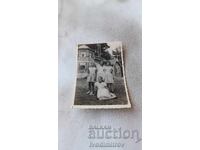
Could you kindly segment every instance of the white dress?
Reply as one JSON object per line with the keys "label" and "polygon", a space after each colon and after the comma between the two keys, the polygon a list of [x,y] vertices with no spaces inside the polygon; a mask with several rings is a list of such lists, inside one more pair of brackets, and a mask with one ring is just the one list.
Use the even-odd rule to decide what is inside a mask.
{"label": "white dress", "polygon": [[103,79],[104,81],[105,77],[104,66],[99,65],[101,64],[96,64],[97,70],[97,81],[100,75]]}
{"label": "white dress", "polygon": [[113,75],[113,71],[114,71],[112,66],[106,66],[104,67],[105,73],[105,82],[108,83],[114,83]]}
{"label": "white dress", "polygon": [[116,95],[112,93],[111,94],[107,88],[106,89],[107,85],[105,82],[98,83],[100,82],[96,82],[95,85],[98,89],[97,92],[97,98],[100,100],[106,100],[116,98]]}
{"label": "white dress", "polygon": [[87,82],[95,82],[96,80],[96,69],[97,71],[96,67],[89,67],[89,73],[87,78]]}

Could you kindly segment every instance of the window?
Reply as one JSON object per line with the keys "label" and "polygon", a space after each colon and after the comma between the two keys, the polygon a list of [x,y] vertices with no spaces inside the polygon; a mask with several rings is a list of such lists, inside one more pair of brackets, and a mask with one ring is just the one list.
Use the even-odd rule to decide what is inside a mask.
{"label": "window", "polygon": [[81,55],[81,57],[86,57],[86,53],[84,52],[82,52]]}

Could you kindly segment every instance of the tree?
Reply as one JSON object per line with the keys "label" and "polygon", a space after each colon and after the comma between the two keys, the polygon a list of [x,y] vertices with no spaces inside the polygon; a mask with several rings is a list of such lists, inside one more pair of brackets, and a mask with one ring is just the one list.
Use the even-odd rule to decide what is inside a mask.
{"label": "tree", "polygon": [[110,60],[111,58],[111,56],[109,52],[105,50],[111,47],[110,46],[109,47],[107,43],[103,43],[102,45],[101,43],[101,48],[102,54],[101,52],[101,57],[107,60]]}
{"label": "tree", "polygon": [[111,58],[111,56],[109,52],[104,50],[102,50],[101,57],[107,60],[110,60]]}

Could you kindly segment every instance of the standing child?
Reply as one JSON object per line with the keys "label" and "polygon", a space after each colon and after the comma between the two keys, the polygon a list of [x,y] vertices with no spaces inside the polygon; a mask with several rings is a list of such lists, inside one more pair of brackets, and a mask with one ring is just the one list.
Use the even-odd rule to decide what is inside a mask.
{"label": "standing child", "polygon": [[105,67],[104,65],[105,77],[105,81],[107,84],[107,86],[110,92],[114,92],[113,84],[114,82],[114,75],[113,77],[114,70],[109,60],[108,62],[107,60],[106,65]]}
{"label": "standing child", "polygon": [[87,79],[89,90],[87,93],[87,94],[92,95],[94,95],[94,84],[96,80],[96,71],[97,71],[96,67],[94,63],[91,63],[89,64],[88,73]]}
{"label": "standing child", "polygon": [[102,60],[101,59],[100,63],[95,63],[97,68],[97,79],[101,76],[104,80],[105,75],[104,70],[104,61]]}

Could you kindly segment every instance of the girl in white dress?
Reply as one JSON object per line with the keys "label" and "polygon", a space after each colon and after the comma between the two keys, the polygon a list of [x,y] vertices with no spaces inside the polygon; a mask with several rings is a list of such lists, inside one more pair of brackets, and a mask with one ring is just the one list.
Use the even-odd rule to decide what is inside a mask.
{"label": "girl in white dress", "polygon": [[105,67],[104,65],[105,77],[105,81],[107,84],[107,86],[110,92],[113,92],[114,91],[113,87],[114,81],[114,75],[113,77],[114,70],[109,60],[108,62],[107,60],[106,65]]}
{"label": "girl in white dress", "polygon": [[98,80],[99,81],[95,83],[95,87],[97,87],[97,98],[100,100],[107,100],[116,98],[116,95],[113,93],[109,92],[108,87],[107,89],[107,84],[106,84],[101,76],[99,76]]}
{"label": "girl in white dress", "polygon": [[94,95],[94,84],[96,81],[96,73],[97,69],[94,63],[90,63],[89,65],[90,65],[88,69],[88,74],[87,79],[89,90],[87,93],[87,94],[92,95]]}
{"label": "girl in white dress", "polygon": [[97,63],[95,63],[97,68],[97,79],[101,76],[103,79],[103,81],[105,77],[104,66],[104,62],[102,61],[101,60],[99,64]]}

